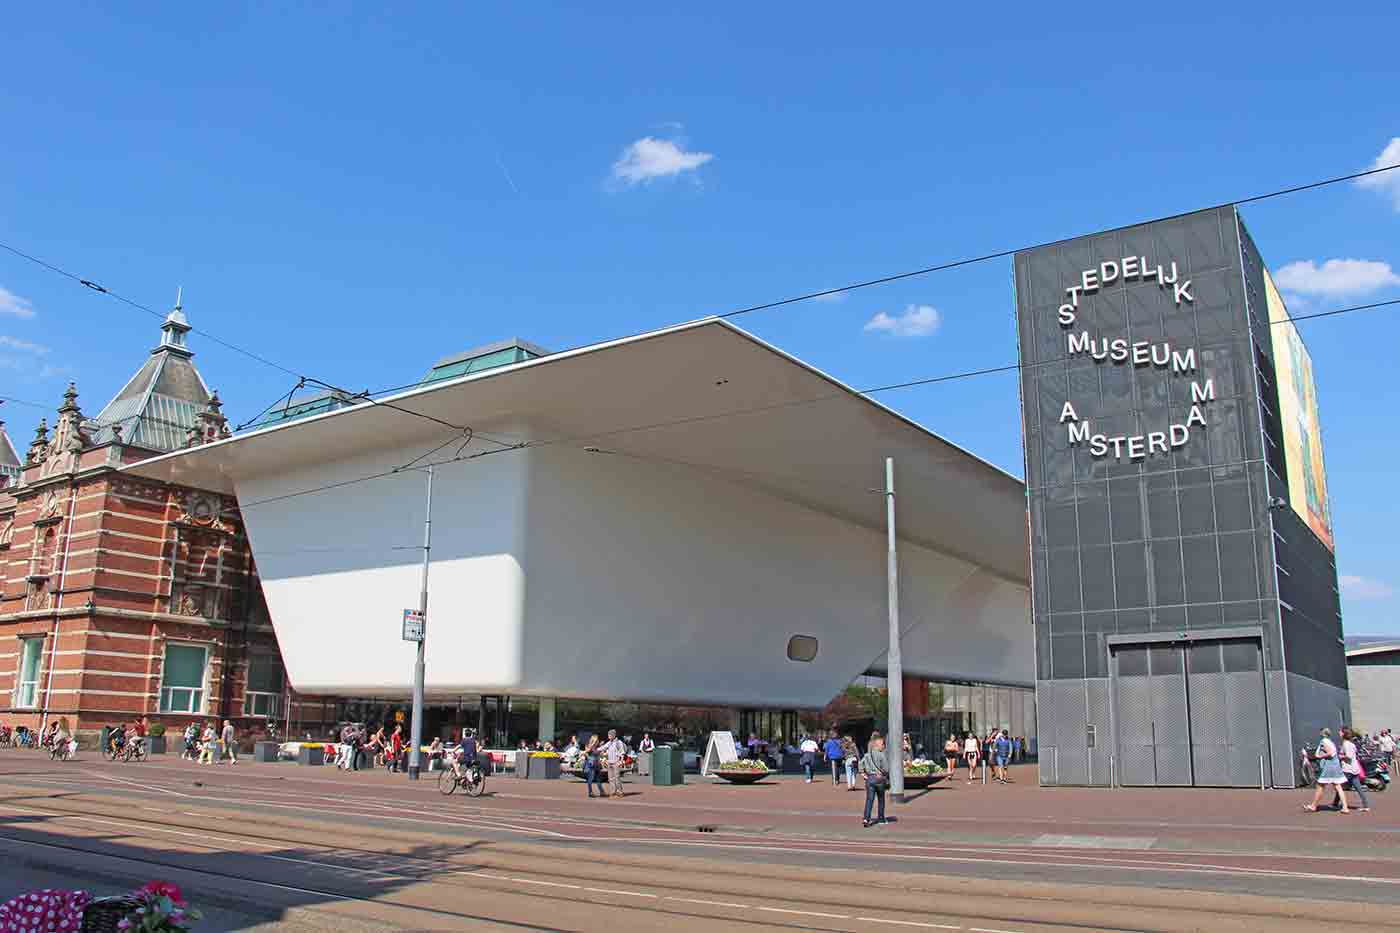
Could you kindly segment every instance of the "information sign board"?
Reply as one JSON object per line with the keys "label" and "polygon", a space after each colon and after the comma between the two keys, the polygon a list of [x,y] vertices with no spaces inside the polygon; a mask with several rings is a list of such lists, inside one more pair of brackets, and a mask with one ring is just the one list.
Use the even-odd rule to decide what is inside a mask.
{"label": "information sign board", "polygon": [[715,731],[710,733],[705,753],[701,763],[701,775],[707,775],[712,770],[725,763],[737,761],[738,755],[733,733],[728,731]]}
{"label": "information sign board", "polygon": [[417,610],[405,609],[403,613],[402,636],[403,641],[422,642],[424,638],[425,621],[423,613]]}

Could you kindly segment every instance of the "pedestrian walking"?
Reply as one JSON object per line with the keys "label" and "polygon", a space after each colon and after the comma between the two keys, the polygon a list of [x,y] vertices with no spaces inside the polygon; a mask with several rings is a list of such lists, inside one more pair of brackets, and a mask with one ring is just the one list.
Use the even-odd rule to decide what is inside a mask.
{"label": "pedestrian walking", "polygon": [[843,762],[847,787],[847,791],[855,791],[856,776],[860,755],[859,750],[852,736],[846,735],[840,740],[843,752]]}
{"label": "pedestrian walking", "polygon": [[616,730],[612,729],[608,733],[608,740],[602,748],[602,754],[606,763],[611,791],[611,796],[615,798],[623,798],[622,776],[626,753],[626,745],[618,738]]}
{"label": "pedestrian walking", "polygon": [[400,761],[404,746],[403,726],[400,722],[395,728],[390,738],[389,745],[389,754],[391,758],[391,771],[397,774],[400,770]]}
{"label": "pedestrian walking", "polygon": [[799,745],[800,759],[804,772],[806,783],[812,783],[815,763],[819,750],[818,743],[808,735],[804,735]]}
{"label": "pedestrian walking", "polygon": [[830,765],[833,786],[839,786],[839,776],[845,756],[843,745],[836,731],[832,728],[824,744],[824,750],[825,756]]}
{"label": "pedestrian walking", "polygon": [[944,744],[945,766],[950,782],[955,776],[960,755],[960,743],[955,734],[950,734]]}
{"label": "pedestrian walking", "polygon": [[181,757],[183,760],[196,761],[198,753],[199,729],[196,723],[190,722],[185,728],[183,734],[183,749]]}
{"label": "pedestrian walking", "polygon": [[1321,767],[1313,800],[1310,804],[1305,805],[1304,809],[1311,812],[1316,812],[1324,794],[1329,788],[1333,789],[1342,813],[1350,813],[1342,787],[1348,782],[1340,766],[1337,747],[1331,738],[1331,730],[1324,727],[1320,732],[1320,739],[1315,751],[1315,757],[1321,763]]}
{"label": "pedestrian walking", "polygon": [[1390,728],[1382,730],[1377,740],[1378,748],[1387,760],[1386,762],[1393,773],[1397,768],[1397,744]]}
{"label": "pedestrian walking", "polygon": [[1349,727],[1344,727],[1339,731],[1342,742],[1340,753],[1342,773],[1347,777],[1346,788],[1355,792],[1360,800],[1360,808],[1355,808],[1362,812],[1370,812],[1369,802],[1364,787],[1364,772],[1359,759],[1356,733]]}
{"label": "pedestrian walking", "polygon": [[591,736],[582,753],[583,761],[583,769],[589,797],[594,797],[594,785],[597,784],[599,793],[597,795],[600,799],[607,796],[606,789],[599,772],[599,754],[600,738],[596,733]]}
{"label": "pedestrian walking", "polygon": [[216,747],[216,735],[212,721],[207,721],[201,736],[200,757],[199,764],[213,764]]}
{"label": "pedestrian walking", "polygon": [[1011,783],[1006,770],[1011,752],[1012,744],[1005,731],[999,731],[992,745],[994,766],[997,780],[1004,784]]}
{"label": "pedestrian walking", "polygon": [[978,740],[970,730],[966,735],[963,747],[963,753],[968,769],[968,784],[972,784],[980,752],[980,748]]}
{"label": "pedestrian walking", "polygon": [[223,724],[221,735],[221,762],[226,756],[232,765],[237,763],[235,728],[227,718]]}
{"label": "pedestrian walking", "polygon": [[[889,773],[885,753],[885,742],[878,732],[872,735],[867,753],[861,758],[859,768],[865,783],[866,795],[863,813],[862,826],[868,828],[876,823],[886,823],[885,808],[885,795],[889,785]],[[872,821],[872,807],[878,800],[878,818]]]}

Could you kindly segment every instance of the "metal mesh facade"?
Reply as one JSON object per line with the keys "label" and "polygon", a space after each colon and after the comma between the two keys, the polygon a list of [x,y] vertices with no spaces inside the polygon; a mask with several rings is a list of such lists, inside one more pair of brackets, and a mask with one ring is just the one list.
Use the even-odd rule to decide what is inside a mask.
{"label": "metal mesh facade", "polygon": [[[1287,670],[1344,690],[1345,675],[1332,553],[1289,509],[1276,508],[1285,458],[1275,436],[1278,407],[1261,261],[1233,208],[1224,207],[1086,237],[1018,254],[1015,262],[1036,639],[1043,782],[1108,784],[1110,769],[1130,783],[1257,785],[1262,756],[1266,781],[1292,786],[1291,758],[1272,749],[1293,744],[1291,700],[1302,692],[1269,690],[1266,672]],[[1136,641],[1155,659],[1163,642],[1179,641],[1177,674],[1133,672],[1117,675],[1112,648]],[[1227,675],[1220,653],[1243,639],[1251,644],[1254,675]]]}

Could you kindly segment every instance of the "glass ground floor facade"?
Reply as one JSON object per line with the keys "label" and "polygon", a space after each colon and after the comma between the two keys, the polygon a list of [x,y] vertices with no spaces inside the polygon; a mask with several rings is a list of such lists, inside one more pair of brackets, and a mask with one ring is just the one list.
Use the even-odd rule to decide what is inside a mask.
{"label": "glass ground floor facade", "polygon": [[[1032,758],[1037,750],[1036,700],[1034,688],[951,681],[934,681],[906,678],[904,686],[904,724],[916,755],[939,758],[948,736],[965,737],[969,732],[980,737],[993,730],[1006,730],[1010,736],[1023,738],[1022,746]],[[867,675],[857,679],[845,692],[844,696],[856,702],[875,706],[869,722],[884,721],[888,705],[879,705],[887,690],[884,676]],[[852,730],[858,741],[862,737]]]}
{"label": "glass ground floor facade", "polygon": [[[464,694],[445,702],[438,698],[425,704],[423,737],[456,737],[464,727],[472,727],[489,747],[506,748],[538,741],[566,742],[569,736],[605,735],[610,728],[635,743],[646,733],[659,743],[672,743],[700,752],[712,731],[729,730],[743,744],[752,735],[769,747],[795,746],[804,735],[820,735],[833,728],[852,736],[863,749],[873,731],[884,731],[888,708],[885,677],[864,674],[820,709],[795,709],[665,704],[498,695]],[[985,684],[905,678],[905,727],[917,751],[937,756],[948,736],[1002,729],[1027,740],[1022,745],[1033,755],[1036,749],[1035,695],[1033,689]],[[407,732],[411,721],[411,702],[406,698],[325,698],[335,708],[334,724],[286,722],[288,736],[305,737],[307,730],[337,729],[347,721],[391,728],[401,722]]]}

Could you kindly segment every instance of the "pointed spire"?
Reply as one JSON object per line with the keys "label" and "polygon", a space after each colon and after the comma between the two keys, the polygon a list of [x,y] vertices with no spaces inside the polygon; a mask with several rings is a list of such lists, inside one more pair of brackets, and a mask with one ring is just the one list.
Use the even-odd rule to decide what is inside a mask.
{"label": "pointed spire", "polygon": [[70,412],[80,412],[77,402],[78,393],[77,392],[75,382],[70,381],[63,397],[63,403],[58,410],[61,415]]}
{"label": "pointed spire", "polygon": [[231,436],[227,419],[221,412],[222,405],[217,390],[211,393],[204,409],[196,415],[196,424],[189,429],[185,447],[191,447],[213,442]]}
{"label": "pointed spire", "polygon": [[182,287],[177,287],[177,299],[174,307],[165,319],[161,326],[162,338],[157,350],[171,349],[179,351],[189,355],[186,345],[185,336],[191,329],[183,312],[182,301]]}
{"label": "pointed spire", "polygon": [[26,468],[42,464],[47,457],[48,449],[48,434],[46,418],[41,418],[41,422],[37,428],[35,436],[27,453],[25,464]]}

